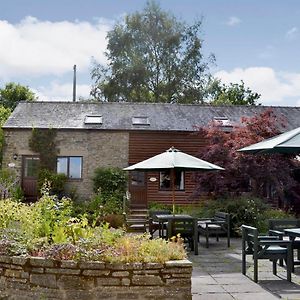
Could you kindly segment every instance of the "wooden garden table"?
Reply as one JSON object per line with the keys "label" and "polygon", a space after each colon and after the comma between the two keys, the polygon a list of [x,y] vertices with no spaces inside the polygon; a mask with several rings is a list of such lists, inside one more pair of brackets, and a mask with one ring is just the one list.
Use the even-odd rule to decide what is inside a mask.
{"label": "wooden garden table", "polygon": [[300,251],[299,247],[295,247],[295,240],[296,238],[300,238],[300,228],[287,228],[289,229],[284,229],[284,231],[285,235],[289,237],[289,238],[292,242],[292,249],[297,249],[297,260],[294,259],[294,255],[292,256],[293,260],[293,273],[294,271],[294,266],[296,265],[300,265]]}

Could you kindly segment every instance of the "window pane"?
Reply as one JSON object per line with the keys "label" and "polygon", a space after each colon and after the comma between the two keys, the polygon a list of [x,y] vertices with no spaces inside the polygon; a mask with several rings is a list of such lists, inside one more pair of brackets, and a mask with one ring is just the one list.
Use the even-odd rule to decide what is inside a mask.
{"label": "window pane", "polygon": [[185,172],[176,170],[175,175],[175,189],[178,190],[184,190],[184,173]]}
{"label": "window pane", "polygon": [[68,175],[68,161],[67,157],[60,157],[58,158],[57,159],[57,173],[61,173],[66,175],[67,177]]}
{"label": "window pane", "polygon": [[166,170],[161,172],[160,173],[160,189],[169,189],[171,188],[170,171],[171,170]]}
{"label": "window pane", "polygon": [[82,162],[82,158],[80,157],[70,157],[69,160],[69,178],[78,179],[82,178],[81,177]]}
{"label": "window pane", "polygon": [[25,159],[25,171],[24,173],[25,177],[33,177],[37,178],[38,177],[39,165],[39,158],[35,157],[28,157],[26,158]]}

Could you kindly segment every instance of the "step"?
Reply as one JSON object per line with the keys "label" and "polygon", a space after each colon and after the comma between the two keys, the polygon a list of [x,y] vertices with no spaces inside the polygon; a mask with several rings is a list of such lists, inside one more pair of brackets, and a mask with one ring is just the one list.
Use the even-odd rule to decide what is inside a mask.
{"label": "step", "polygon": [[148,222],[148,220],[146,219],[135,219],[127,218],[126,221],[127,224],[147,224]]}
{"label": "step", "polygon": [[129,212],[129,214],[137,214],[148,215],[148,213],[149,213],[147,209],[130,209]]}
{"label": "step", "polygon": [[127,226],[127,231],[130,232],[140,232],[142,233],[147,232],[147,227],[145,225],[139,224],[133,224],[135,225],[131,225]]}
{"label": "step", "polygon": [[137,219],[141,218],[146,219],[148,218],[148,215],[142,214],[128,214],[127,217],[129,218],[133,218]]}

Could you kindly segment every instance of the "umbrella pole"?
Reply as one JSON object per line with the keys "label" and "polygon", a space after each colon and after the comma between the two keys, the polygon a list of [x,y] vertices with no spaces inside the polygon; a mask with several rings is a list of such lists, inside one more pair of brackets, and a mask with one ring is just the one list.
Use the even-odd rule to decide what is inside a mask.
{"label": "umbrella pole", "polygon": [[171,176],[172,192],[172,202],[173,210],[173,214],[175,214],[175,170],[173,169],[171,169]]}

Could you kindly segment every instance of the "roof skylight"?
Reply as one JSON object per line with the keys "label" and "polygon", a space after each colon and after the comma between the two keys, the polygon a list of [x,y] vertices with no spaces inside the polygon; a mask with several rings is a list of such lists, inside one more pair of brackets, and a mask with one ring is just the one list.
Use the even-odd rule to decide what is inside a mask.
{"label": "roof skylight", "polygon": [[150,125],[150,122],[148,117],[146,116],[134,116],[136,117],[132,117],[132,124],[135,125]]}
{"label": "roof skylight", "polygon": [[87,124],[102,124],[102,116],[98,115],[87,115],[85,118],[84,123]]}
{"label": "roof skylight", "polygon": [[215,120],[218,124],[218,125],[226,127],[232,127],[232,124],[230,120],[228,119],[230,118],[224,117],[214,117],[214,122]]}

